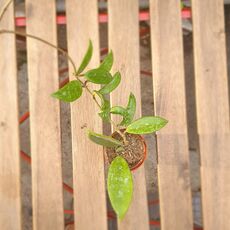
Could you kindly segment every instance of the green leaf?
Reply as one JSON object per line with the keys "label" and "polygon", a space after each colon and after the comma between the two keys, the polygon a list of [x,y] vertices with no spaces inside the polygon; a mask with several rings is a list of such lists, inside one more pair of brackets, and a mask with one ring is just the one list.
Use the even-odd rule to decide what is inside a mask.
{"label": "green leaf", "polygon": [[95,90],[94,93],[95,93],[100,97],[101,101],[101,111],[98,113],[100,117],[101,117],[103,121],[110,122],[110,102],[104,97],[105,96],[99,93],[99,92]]}
{"label": "green leaf", "polygon": [[122,143],[119,141],[109,136],[107,136],[93,132],[93,131],[88,130],[88,136],[90,140],[97,144],[107,147],[111,147],[111,148],[115,147],[122,146]]}
{"label": "green leaf", "polygon": [[82,94],[82,87],[81,82],[80,82],[77,80],[73,80],[68,83],[60,89],[52,94],[51,96],[52,96],[65,102],[72,102],[79,98]]}
{"label": "green leaf", "polygon": [[131,92],[130,94],[128,104],[126,108],[124,108],[120,106],[115,106],[111,108],[110,113],[115,114],[117,114],[123,116],[123,119],[120,124],[121,126],[125,126],[129,125],[132,121],[135,114],[136,108],[136,101],[135,97]]}
{"label": "green leaf", "polygon": [[143,117],[135,121],[128,126],[126,130],[127,133],[138,134],[145,134],[152,133],[159,130],[165,126],[168,122],[166,119],[160,117],[154,116],[146,116],[148,117]]}
{"label": "green leaf", "polygon": [[110,109],[110,113],[115,114],[121,115],[124,116],[126,112],[126,109],[120,106],[115,106]]}
{"label": "green leaf", "polygon": [[111,74],[106,70],[102,68],[96,68],[98,69],[94,69],[90,70],[84,74],[84,75],[87,80],[96,84],[107,84],[113,79]]}
{"label": "green leaf", "polygon": [[89,41],[89,45],[86,53],[85,54],[83,59],[78,69],[76,74],[79,75],[86,67],[89,63],[92,57],[93,52],[93,48],[91,40]]}
{"label": "green leaf", "polygon": [[112,67],[113,63],[113,53],[111,50],[109,53],[104,59],[100,66],[100,68],[104,68],[105,70],[110,71]]}
{"label": "green leaf", "polygon": [[120,124],[120,125],[125,126],[129,125],[132,121],[134,117],[136,109],[136,99],[134,95],[135,94],[130,93],[128,104],[126,108],[126,112],[121,123]]}
{"label": "green leaf", "polygon": [[121,76],[119,72],[116,72],[115,75],[114,75],[112,80],[107,84],[102,87],[99,91],[101,94],[108,94],[113,91],[113,90],[117,88],[117,87],[120,83],[121,79]]}
{"label": "green leaf", "polygon": [[108,192],[109,196],[112,206],[116,213],[119,219],[122,220],[126,213],[130,205],[132,199],[133,191],[133,181],[131,172],[127,163],[122,157],[118,156],[112,161],[112,162],[109,168],[107,184]]}

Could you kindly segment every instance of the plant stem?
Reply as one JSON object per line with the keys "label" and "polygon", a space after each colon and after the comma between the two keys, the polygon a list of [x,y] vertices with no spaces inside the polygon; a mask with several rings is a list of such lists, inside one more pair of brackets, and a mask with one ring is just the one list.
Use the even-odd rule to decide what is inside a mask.
{"label": "plant stem", "polygon": [[14,0],[9,0],[5,5],[2,10],[0,14],[0,21],[1,21],[4,15],[4,14],[9,6],[13,1]]}
{"label": "plant stem", "polygon": [[11,30],[1,29],[0,32],[0,34],[13,34],[21,36],[26,37],[32,38],[45,44],[56,49],[57,50],[61,53],[69,60],[73,67],[75,73],[77,70],[76,66],[73,60],[65,50],[41,38],[34,35],[29,34],[15,31]]}
{"label": "plant stem", "polygon": [[[101,109],[100,103],[98,102],[95,96],[91,90],[89,89],[87,85],[85,85],[85,88],[89,94],[91,94],[92,97],[95,102],[100,109]],[[82,82],[79,78],[77,79]]]}
{"label": "plant stem", "polygon": [[125,134],[120,131],[117,124],[110,118],[110,121],[113,126],[114,126],[115,130],[115,132],[116,132],[121,136],[123,140],[125,145],[129,144],[128,143],[127,139],[126,138]]}
{"label": "plant stem", "polygon": [[[99,108],[100,109],[102,109],[99,102],[97,100],[94,94],[83,81],[80,80],[78,75],[75,74],[75,76],[77,79],[78,80],[82,83],[82,86],[83,84],[88,93],[92,95],[93,99]],[[125,134],[120,131],[117,124],[110,118],[110,121],[114,128],[117,133],[119,133],[119,135],[123,138],[125,146],[128,143],[126,138]]]}

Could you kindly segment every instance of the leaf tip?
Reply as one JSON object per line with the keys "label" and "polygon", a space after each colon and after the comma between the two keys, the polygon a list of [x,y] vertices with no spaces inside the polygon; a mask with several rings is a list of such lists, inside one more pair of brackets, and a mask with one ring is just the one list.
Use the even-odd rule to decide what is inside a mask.
{"label": "leaf tip", "polygon": [[92,133],[92,132],[89,128],[88,130],[87,128],[86,133],[89,138],[90,136]]}
{"label": "leaf tip", "polygon": [[110,49],[109,54],[113,57],[114,56],[113,53],[112,49],[111,51]]}
{"label": "leaf tip", "polygon": [[93,44],[91,39],[89,39],[89,45],[90,49],[93,49]]}
{"label": "leaf tip", "polygon": [[52,97],[56,99],[57,99],[61,100],[58,94],[59,90],[57,91],[56,91],[49,95]]}
{"label": "leaf tip", "polygon": [[162,128],[166,125],[168,124],[166,123],[170,122],[166,119],[162,117],[158,117],[162,120]]}
{"label": "leaf tip", "polygon": [[56,98],[56,97],[55,93],[57,92],[52,92],[54,93],[50,94],[51,97]]}
{"label": "leaf tip", "polygon": [[124,219],[125,215],[126,214],[128,210],[127,210],[123,213],[119,213],[117,214],[119,221],[122,221]]}
{"label": "leaf tip", "polygon": [[135,95],[131,92],[130,91],[130,96],[135,97]]}

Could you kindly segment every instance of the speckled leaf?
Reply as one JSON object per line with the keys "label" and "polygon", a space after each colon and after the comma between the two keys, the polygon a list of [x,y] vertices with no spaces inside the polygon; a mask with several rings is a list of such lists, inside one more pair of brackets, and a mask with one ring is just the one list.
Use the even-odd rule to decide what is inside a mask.
{"label": "speckled leaf", "polygon": [[104,68],[105,70],[110,71],[112,67],[113,63],[113,53],[111,50],[109,53],[104,59],[100,66],[100,68]]}
{"label": "speckled leaf", "polygon": [[60,89],[52,94],[52,96],[65,102],[72,102],[78,99],[82,94],[82,87],[81,83],[77,80],[73,80],[68,83]]}
{"label": "speckled leaf", "polygon": [[130,93],[128,104],[126,108],[126,112],[121,123],[120,124],[121,126],[125,126],[129,125],[132,121],[134,117],[136,109],[136,99],[133,93]]}
{"label": "speckled leaf", "polygon": [[167,123],[168,121],[165,119],[160,117],[154,116],[146,116],[148,117],[143,117],[135,121],[128,126],[126,130],[127,133],[140,134],[145,134],[152,133],[159,130],[164,127]]}
{"label": "speckled leaf", "polygon": [[89,44],[86,54],[85,52],[85,55],[78,69],[76,74],[79,75],[86,67],[89,63],[92,57],[93,52],[93,48],[91,40],[90,39]]}
{"label": "speckled leaf", "polygon": [[122,157],[118,156],[112,162],[109,168],[107,184],[108,192],[109,196],[112,206],[116,213],[119,219],[122,220],[124,217],[128,209],[132,199],[133,191],[133,181],[131,172],[127,163]]}
{"label": "speckled leaf", "polygon": [[102,87],[99,91],[101,94],[108,94],[114,90],[115,89],[116,89],[119,84],[121,80],[121,76],[119,72],[116,72],[115,75],[114,75],[112,80],[107,84]]}
{"label": "speckled leaf", "polygon": [[93,131],[88,130],[88,136],[90,140],[97,144],[107,147],[113,147],[111,148],[115,147],[122,146],[122,143],[119,141],[109,136],[107,136],[93,132]]}
{"label": "speckled leaf", "polygon": [[115,106],[110,109],[110,113],[115,114],[121,115],[124,116],[126,112],[126,109],[120,106]]}
{"label": "speckled leaf", "polygon": [[115,106],[111,108],[110,113],[115,114],[121,115],[123,118],[123,119],[120,124],[121,126],[125,126],[125,127],[129,125],[132,121],[135,114],[136,108],[136,100],[134,94],[130,93],[128,104],[126,108],[124,108],[120,106]]}
{"label": "speckled leaf", "polygon": [[84,75],[87,80],[96,84],[107,84],[113,79],[111,74],[106,70],[102,68],[96,68],[98,69],[94,69],[90,70],[84,74]]}

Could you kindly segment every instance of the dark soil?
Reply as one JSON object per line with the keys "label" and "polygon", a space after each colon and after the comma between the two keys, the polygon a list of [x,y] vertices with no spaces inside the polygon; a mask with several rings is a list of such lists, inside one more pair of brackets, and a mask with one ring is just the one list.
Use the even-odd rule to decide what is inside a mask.
{"label": "dark soil", "polygon": [[[130,168],[131,169],[135,168],[138,164],[144,160],[145,156],[145,150],[146,152],[145,144],[143,139],[140,135],[132,134],[125,133],[125,134],[128,144],[124,145],[124,150],[122,150],[118,152],[116,152],[115,148],[106,148],[106,151],[109,163],[111,163],[114,158],[118,156],[122,156],[127,162]],[[120,141],[124,141],[123,140],[119,133],[116,132],[112,134],[112,137]]]}

